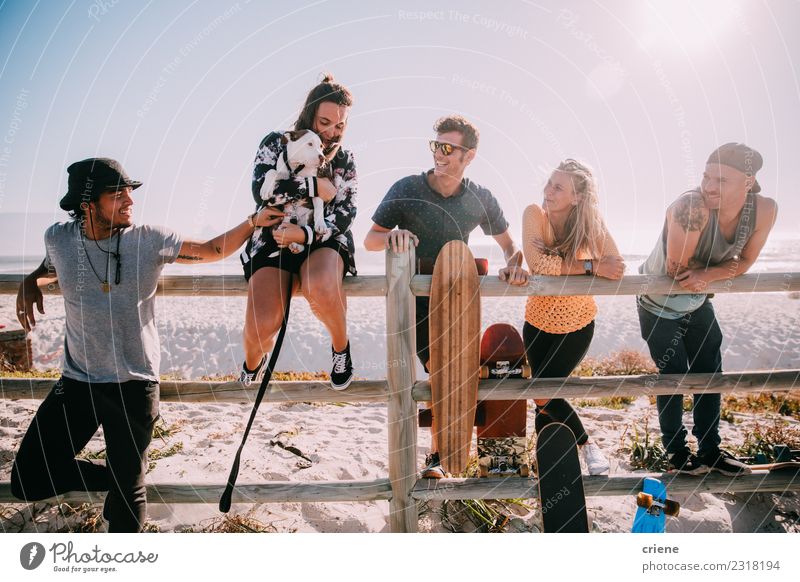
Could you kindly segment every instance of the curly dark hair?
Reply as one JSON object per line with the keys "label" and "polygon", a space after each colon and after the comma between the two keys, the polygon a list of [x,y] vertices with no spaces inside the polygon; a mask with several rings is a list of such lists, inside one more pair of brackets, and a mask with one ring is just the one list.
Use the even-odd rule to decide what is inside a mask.
{"label": "curly dark hair", "polygon": [[450,115],[441,118],[436,121],[433,127],[434,131],[438,134],[454,131],[461,133],[462,137],[462,146],[467,149],[473,149],[477,148],[479,141],[479,131],[472,123],[462,116],[458,115]]}

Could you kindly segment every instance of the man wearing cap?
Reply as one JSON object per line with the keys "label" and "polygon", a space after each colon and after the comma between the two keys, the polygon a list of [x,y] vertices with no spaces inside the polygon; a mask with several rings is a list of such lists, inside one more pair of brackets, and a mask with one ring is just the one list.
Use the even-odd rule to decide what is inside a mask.
{"label": "man wearing cap", "polygon": [[[746,272],[756,260],[776,219],[777,207],[775,201],[758,194],[761,189],[755,177],[763,163],[761,155],[744,144],[726,143],[713,152],[706,163],[700,188],[685,193],[668,208],[662,233],[653,251],[639,270],[642,274],[671,276],[682,289],[698,293],[670,295],[643,295],[637,298],[641,333],[661,374],[712,373],[721,372],[721,349],[722,335],[709,296],[702,293],[711,282],[730,279]],[[686,443],[687,431],[682,421],[683,395],[657,396],[657,404],[663,444],[669,457],[670,470],[696,475],[715,471],[732,476],[750,472],[746,466],[719,448],[720,394],[695,394],[692,432],[698,442],[697,456],[691,453]]]}
{"label": "man wearing cap", "polygon": [[[103,157],[74,162],[68,169],[68,191],[59,204],[74,220],[52,225],[45,233],[46,257],[40,266],[23,280],[17,298],[17,317],[27,332],[35,325],[33,304],[44,314],[41,285],[58,282],[66,305],[63,374],[39,408],[22,441],[12,469],[11,486],[14,496],[29,502],[72,491],[108,491],[103,512],[111,532],[141,532],[146,510],[145,455],[158,416],[160,347],[156,329],[154,307],[156,287],[163,265],[174,262],[191,263],[216,261],[231,255],[249,238],[255,227],[278,224],[281,214],[273,209],[264,209],[226,233],[206,242],[183,240],[178,234],[162,227],[132,224],[132,191],[142,184],[129,179],[118,162]],[[106,446],[106,462],[75,458],[102,425]]]}

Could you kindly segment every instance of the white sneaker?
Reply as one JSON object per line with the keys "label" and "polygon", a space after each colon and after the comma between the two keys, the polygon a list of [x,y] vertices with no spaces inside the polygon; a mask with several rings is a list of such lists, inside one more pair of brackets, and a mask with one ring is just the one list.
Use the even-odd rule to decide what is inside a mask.
{"label": "white sneaker", "polygon": [[588,470],[589,475],[599,475],[607,473],[611,469],[608,461],[598,446],[592,442],[590,442],[581,447],[583,458]]}

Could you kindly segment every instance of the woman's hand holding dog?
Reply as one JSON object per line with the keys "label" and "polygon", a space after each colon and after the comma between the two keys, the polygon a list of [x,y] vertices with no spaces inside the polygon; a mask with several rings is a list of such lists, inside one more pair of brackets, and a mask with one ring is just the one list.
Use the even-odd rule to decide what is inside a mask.
{"label": "woman's hand holding dog", "polygon": [[265,207],[258,212],[253,218],[253,224],[257,227],[269,227],[280,223],[284,216],[284,214],[280,209],[273,207]]}
{"label": "woman's hand holding dog", "polygon": [[272,236],[280,248],[285,248],[292,243],[306,244],[306,235],[305,230],[297,225],[289,223],[290,224],[282,224],[274,229],[272,232]]}

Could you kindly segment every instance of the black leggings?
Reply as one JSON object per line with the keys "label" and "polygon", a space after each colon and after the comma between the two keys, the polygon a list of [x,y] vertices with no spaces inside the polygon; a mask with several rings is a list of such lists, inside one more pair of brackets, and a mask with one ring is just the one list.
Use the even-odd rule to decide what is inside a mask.
{"label": "black leggings", "polygon": [[[586,326],[577,331],[564,334],[553,334],[545,332],[526,322],[523,328],[523,334],[528,362],[532,369],[532,378],[559,378],[568,377],[583,358],[588,350],[594,331],[594,320]],[[537,433],[549,423],[558,422],[567,425],[573,432],[579,445],[583,444],[589,439],[577,413],[566,399],[550,399],[547,404],[536,408],[535,427]]]}
{"label": "black leggings", "polygon": [[[131,381],[120,384],[89,384],[62,377],[41,404],[22,441],[12,468],[11,489],[15,497],[30,502],[48,498],[70,491],[108,491],[103,514],[109,523],[109,532],[141,532],[146,513],[145,468],[145,452],[151,440],[153,426],[158,418],[159,383],[146,381]],[[75,458],[101,425],[103,429],[106,446],[106,462]]]}

